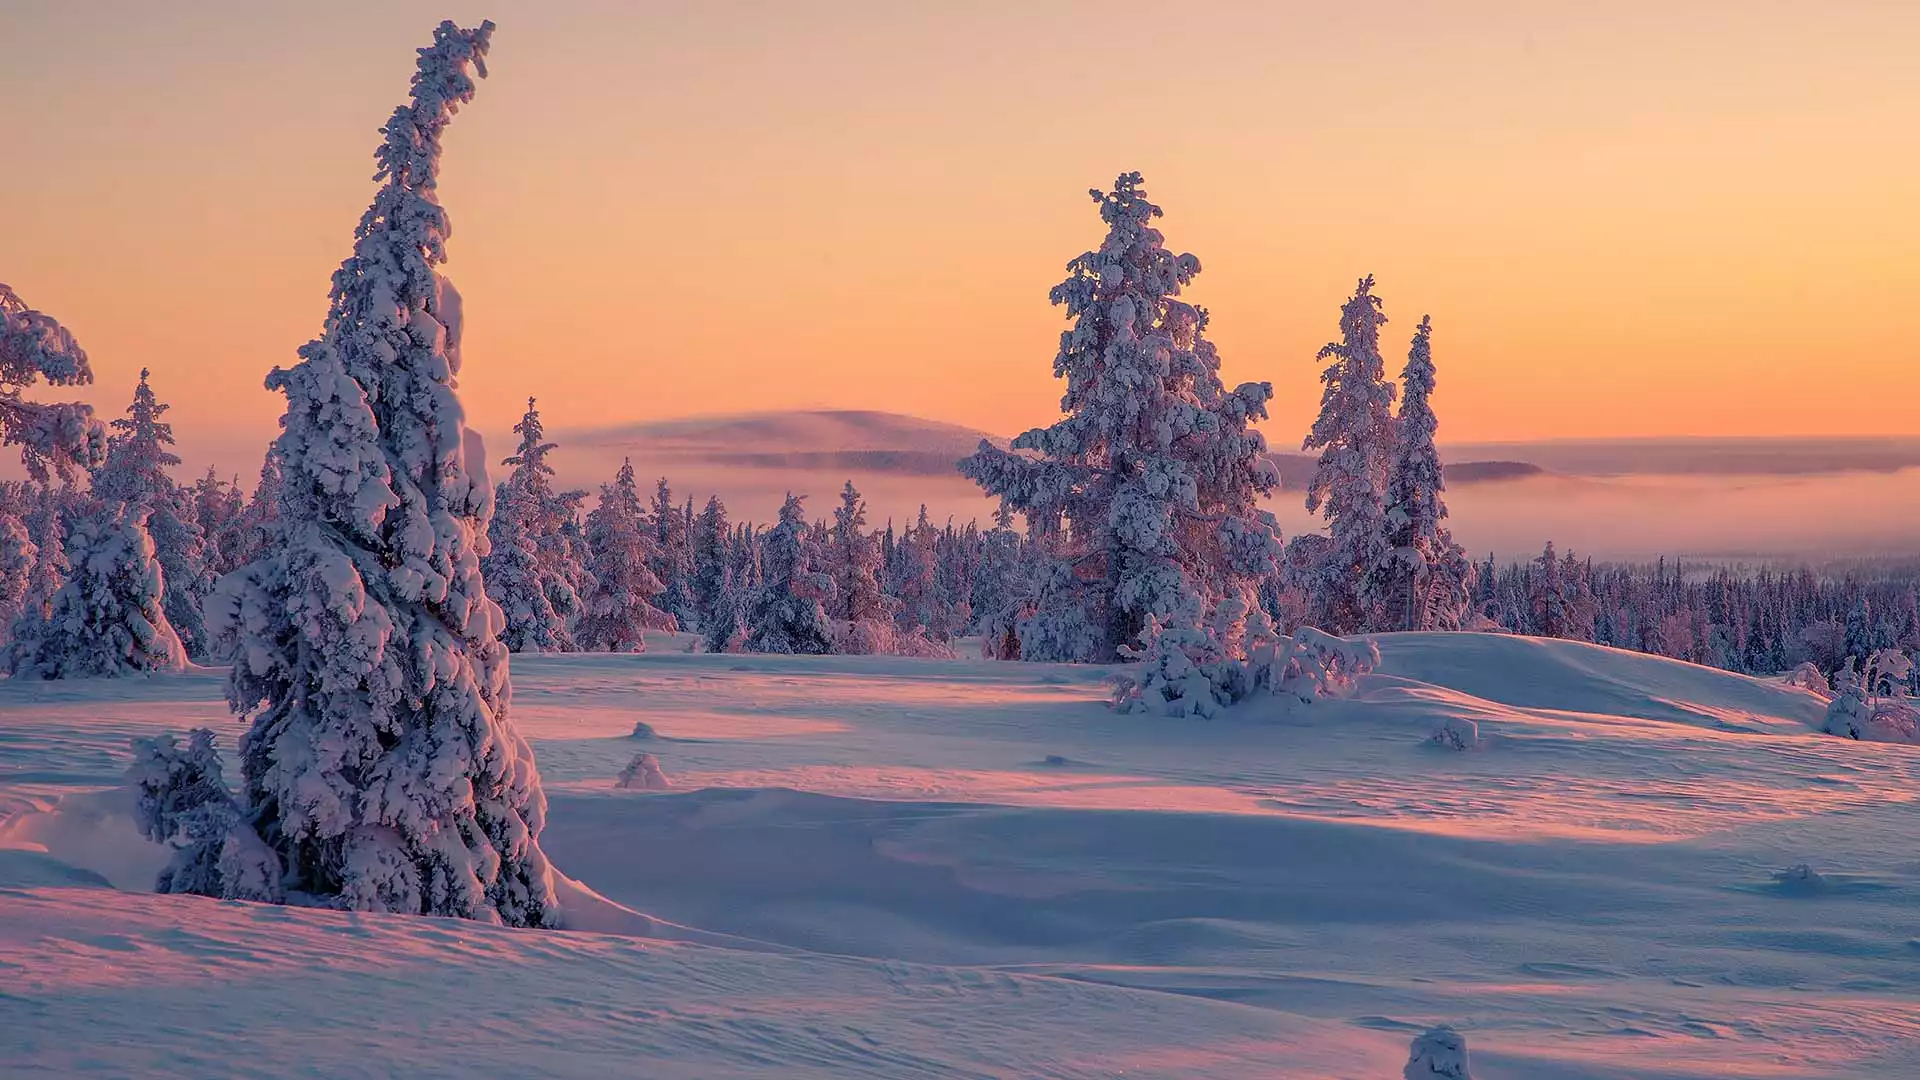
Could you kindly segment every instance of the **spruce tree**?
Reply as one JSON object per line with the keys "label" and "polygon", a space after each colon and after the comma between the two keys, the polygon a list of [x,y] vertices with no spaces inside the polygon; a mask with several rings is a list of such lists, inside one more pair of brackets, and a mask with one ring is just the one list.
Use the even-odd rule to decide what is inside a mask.
{"label": "spruce tree", "polygon": [[1302,449],[1322,451],[1306,497],[1306,510],[1326,516],[1331,540],[1314,574],[1310,596],[1310,617],[1318,629],[1341,635],[1376,628],[1385,604],[1378,584],[1389,553],[1385,505],[1388,464],[1393,448],[1393,385],[1386,381],[1378,341],[1379,327],[1387,321],[1370,275],[1360,280],[1353,296],[1343,305],[1340,322],[1342,340],[1323,346],[1316,359],[1330,362],[1321,376],[1324,387],[1320,413]]}
{"label": "spruce tree", "polygon": [[752,652],[792,654],[828,654],[834,650],[822,601],[831,586],[828,576],[815,571],[806,540],[808,526],[801,498],[789,493],[782,507],[777,524],[767,532],[761,545],[762,581],[747,612],[745,650]]}
{"label": "spruce tree", "polygon": [[96,467],[102,459],[106,448],[106,430],[93,417],[91,406],[79,403],[38,403],[25,400],[22,393],[43,378],[53,386],[81,385],[93,382],[89,359],[71,333],[50,316],[27,306],[9,286],[0,282],[0,445],[19,445],[24,466],[31,478],[45,483],[52,474],[69,481],[80,470]]}
{"label": "spruce tree", "polygon": [[575,588],[583,572],[571,563],[575,555],[563,530],[572,510],[565,498],[555,493],[551,481],[554,471],[545,458],[557,445],[547,442],[534,398],[528,398],[528,410],[513,430],[522,437],[516,452],[502,461],[515,470],[496,490],[495,514],[489,526],[490,552],[481,564],[489,595],[502,607],[506,622],[501,638],[512,652],[576,651],[572,628],[583,607]]}
{"label": "spruce tree", "polygon": [[39,548],[31,539],[25,520],[12,505],[0,505],[0,647],[4,647],[11,639],[13,625],[25,613],[36,564],[39,558]]}
{"label": "spruce tree", "polygon": [[[715,495],[710,497],[692,527],[692,571],[691,592],[698,627],[708,638],[709,651],[723,651],[735,628],[734,623],[723,618],[723,606],[730,576],[729,553],[730,528],[724,503]],[[721,633],[720,648],[712,648],[712,640],[716,631]]]}
{"label": "spruce tree", "polygon": [[845,628],[840,651],[861,653],[894,652],[893,611],[896,601],[883,593],[880,582],[880,552],[875,537],[865,530],[866,504],[850,479],[843,489],[824,552],[827,569],[832,585],[826,600],[828,615]]}
{"label": "spruce tree", "polygon": [[164,612],[165,578],[145,523],[150,510],[142,503],[99,502],[76,518],[64,546],[72,562],[65,580],[53,595],[43,618],[28,617],[15,623],[8,665],[15,678],[52,679],[120,676],[184,668],[187,654]]}
{"label": "spruce tree", "polygon": [[244,781],[237,829],[262,842],[278,874],[221,877],[221,894],[256,899],[291,898],[340,908],[463,917],[518,926],[552,926],[556,920],[553,878],[538,841],[547,806],[531,750],[509,720],[511,693],[500,609],[485,593],[479,566],[494,495],[480,438],[465,425],[457,391],[463,324],[459,294],[441,273],[449,222],[436,194],[442,136],[455,111],[473,98],[493,26],[463,29],[445,21],[419,55],[409,100],[391,114],[376,152],[378,191],[355,232],[353,251],[337,271],[321,336],[302,348],[298,364],[271,372],[266,383],[288,400],[274,454],[281,477],[265,556],[222,580],[208,620],[234,647],[229,704],[253,721],[241,744]]}
{"label": "spruce tree", "polygon": [[580,647],[592,651],[645,652],[645,630],[675,630],[675,619],[651,603],[664,589],[651,569],[657,547],[638,492],[630,460],[624,462],[613,482],[602,486],[598,504],[586,519],[585,533],[589,554],[588,570],[593,581],[576,634]]}
{"label": "spruce tree", "polygon": [[1162,213],[1146,196],[1139,173],[1121,174],[1110,192],[1091,191],[1108,231],[1100,247],[1070,261],[1068,278],[1052,290],[1051,302],[1065,307],[1074,325],[1061,335],[1054,371],[1067,382],[1060,422],[1019,435],[1011,452],[986,444],[960,464],[961,472],[1026,516],[1032,529],[1050,539],[1055,563],[1020,631],[1023,658],[1110,661],[1154,619],[1183,613],[1196,619],[1221,600],[1250,594],[1278,557],[1278,526],[1255,502],[1279,482],[1262,438],[1250,423],[1265,418],[1271,385],[1250,382],[1228,391],[1220,380],[1218,351],[1206,337],[1208,312],[1177,299],[1201,268],[1197,258],[1169,251],[1151,221]]}
{"label": "spruce tree", "polygon": [[204,536],[189,501],[166,471],[180,464],[180,458],[168,448],[176,444],[171,425],[161,419],[170,407],[158,400],[149,383],[150,371],[144,368],[125,416],[112,420],[105,464],[92,475],[92,490],[96,497],[114,502],[143,505],[149,509],[146,527],[152,538],[166,580],[165,613],[191,656],[206,659],[206,636],[201,613],[205,598],[212,590],[215,576],[208,569]]}
{"label": "spruce tree", "polygon": [[1388,609],[1379,627],[1405,630],[1458,629],[1467,611],[1472,565],[1443,524],[1447,516],[1444,476],[1435,444],[1437,421],[1429,400],[1436,381],[1431,352],[1431,319],[1423,316],[1411,345],[1401,380],[1403,394],[1394,427],[1395,441],[1388,472],[1386,519],[1390,556],[1377,587]]}
{"label": "spruce tree", "polygon": [[661,477],[657,482],[650,520],[654,529],[655,553],[651,567],[663,586],[658,603],[662,610],[673,616],[682,629],[696,629],[698,617],[691,589],[691,542],[686,520],[674,502],[668,479]]}

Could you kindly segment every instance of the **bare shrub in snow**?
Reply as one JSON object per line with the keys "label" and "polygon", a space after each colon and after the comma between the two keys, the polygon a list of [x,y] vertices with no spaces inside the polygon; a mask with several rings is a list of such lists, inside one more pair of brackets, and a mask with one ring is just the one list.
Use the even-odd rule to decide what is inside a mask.
{"label": "bare shrub in snow", "polygon": [[1471,1080],[1469,1056],[1464,1036],[1451,1027],[1442,1025],[1433,1028],[1412,1039],[1409,1059],[1403,1069],[1403,1080]]}
{"label": "bare shrub in snow", "polygon": [[1477,748],[1480,744],[1478,726],[1475,721],[1461,717],[1446,717],[1435,729],[1429,739],[1431,743],[1454,751],[1465,751]]}
{"label": "bare shrub in snow", "polygon": [[658,790],[670,789],[674,783],[663,773],[657,755],[650,753],[640,753],[630,760],[618,775],[614,786],[623,789]]}

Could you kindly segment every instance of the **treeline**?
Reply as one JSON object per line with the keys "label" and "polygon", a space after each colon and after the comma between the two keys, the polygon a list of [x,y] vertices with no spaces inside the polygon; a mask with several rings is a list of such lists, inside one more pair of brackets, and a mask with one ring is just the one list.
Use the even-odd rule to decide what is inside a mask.
{"label": "treeline", "polygon": [[1920,567],[1908,562],[1862,563],[1836,569],[1743,567],[1662,559],[1650,564],[1597,564],[1569,553],[1560,556],[1550,543],[1536,559],[1499,565],[1491,556],[1480,566],[1473,585],[1474,605],[1492,627],[1509,632],[1592,642],[1750,674],[1780,673],[1810,662],[1830,677],[1852,660],[1861,671],[1879,650],[1895,649],[1912,656],[1920,651]]}

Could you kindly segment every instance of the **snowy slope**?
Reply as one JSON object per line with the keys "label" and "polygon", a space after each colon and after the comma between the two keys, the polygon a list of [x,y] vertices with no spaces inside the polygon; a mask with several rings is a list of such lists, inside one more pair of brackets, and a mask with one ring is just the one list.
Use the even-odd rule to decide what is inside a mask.
{"label": "snowy slope", "polygon": [[[1388,635],[1383,668],[1352,702],[1247,705],[1212,723],[1114,714],[1103,708],[1099,670],[963,661],[682,655],[516,658],[514,717],[534,743],[551,798],[546,847],[579,886],[565,896],[572,933],[542,934],[418,920],[267,909],[137,894],[156,857],[121,815],[116,776],[130,735],[203,723],[232,736],[215,674],[0,689],[0,1058],[59,1075],[123,1075],[144,1069],[206,1075],[450,1073],[477,1059],[506,1074],[998,1076],[1394,1077],[1416,1032],[1445,1021],[1467,1033],[1479,1078],[1920,1076],[1920,884],[1914,748],[1856,744],[1812,733],[1820,703],[1774,683],[1578,644],[1472,635]],[[664,793],[616,790],[613,777],[639,751],[655,753],[676,788]],[[1423,742],[1444,717],[1476,720],[1484,747],[1454,754]],[[1774,879],[1803,862],[1819,879]]]}

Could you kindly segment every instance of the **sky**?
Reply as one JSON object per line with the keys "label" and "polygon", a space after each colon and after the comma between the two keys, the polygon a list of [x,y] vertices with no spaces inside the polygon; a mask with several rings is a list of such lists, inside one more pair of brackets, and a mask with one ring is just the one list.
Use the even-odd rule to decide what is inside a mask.
{"label": "sky", "polygon": [[1442,441],[1669,435],[1920,433],[1920,409],[1875,407],[1920,392],[1920,143],[1913,139],[1920,4],[1727,2],[1283,4],[985,3],[288,3],[0,0],[0,101],[8,102],[8,152],[0,174],[0,279],[74,330],[92,355],[98,384],[84,396],[116,413],[148,365],[189,461],[250,473],[282,407],[261,379],[319,330],[330,276],[370,195],[376,129],[405,95],[414,53],[440,18],[497,21],[488,80],[449,132],[441,195],[454,223],[448,271],[467,299],[465,402],[477,426],[502,433],[537,394],[551,429],[773,408],[879,408],[1010,433],[1053,419],[1059,399],[1050,363],[1064,320],[1046,293],[1103,231],[1087,190],[1137,168],[1162,207],[1167,241],[1204,265],[1188,297],[1210,308],[1228,382],[1271,381],[1275,448],[1296,445],[1318,405],[1316,350],[1337,332],[1337,307],[1363,273],[1377,276],[1392,371],[1422,313],[1434,317]]}

